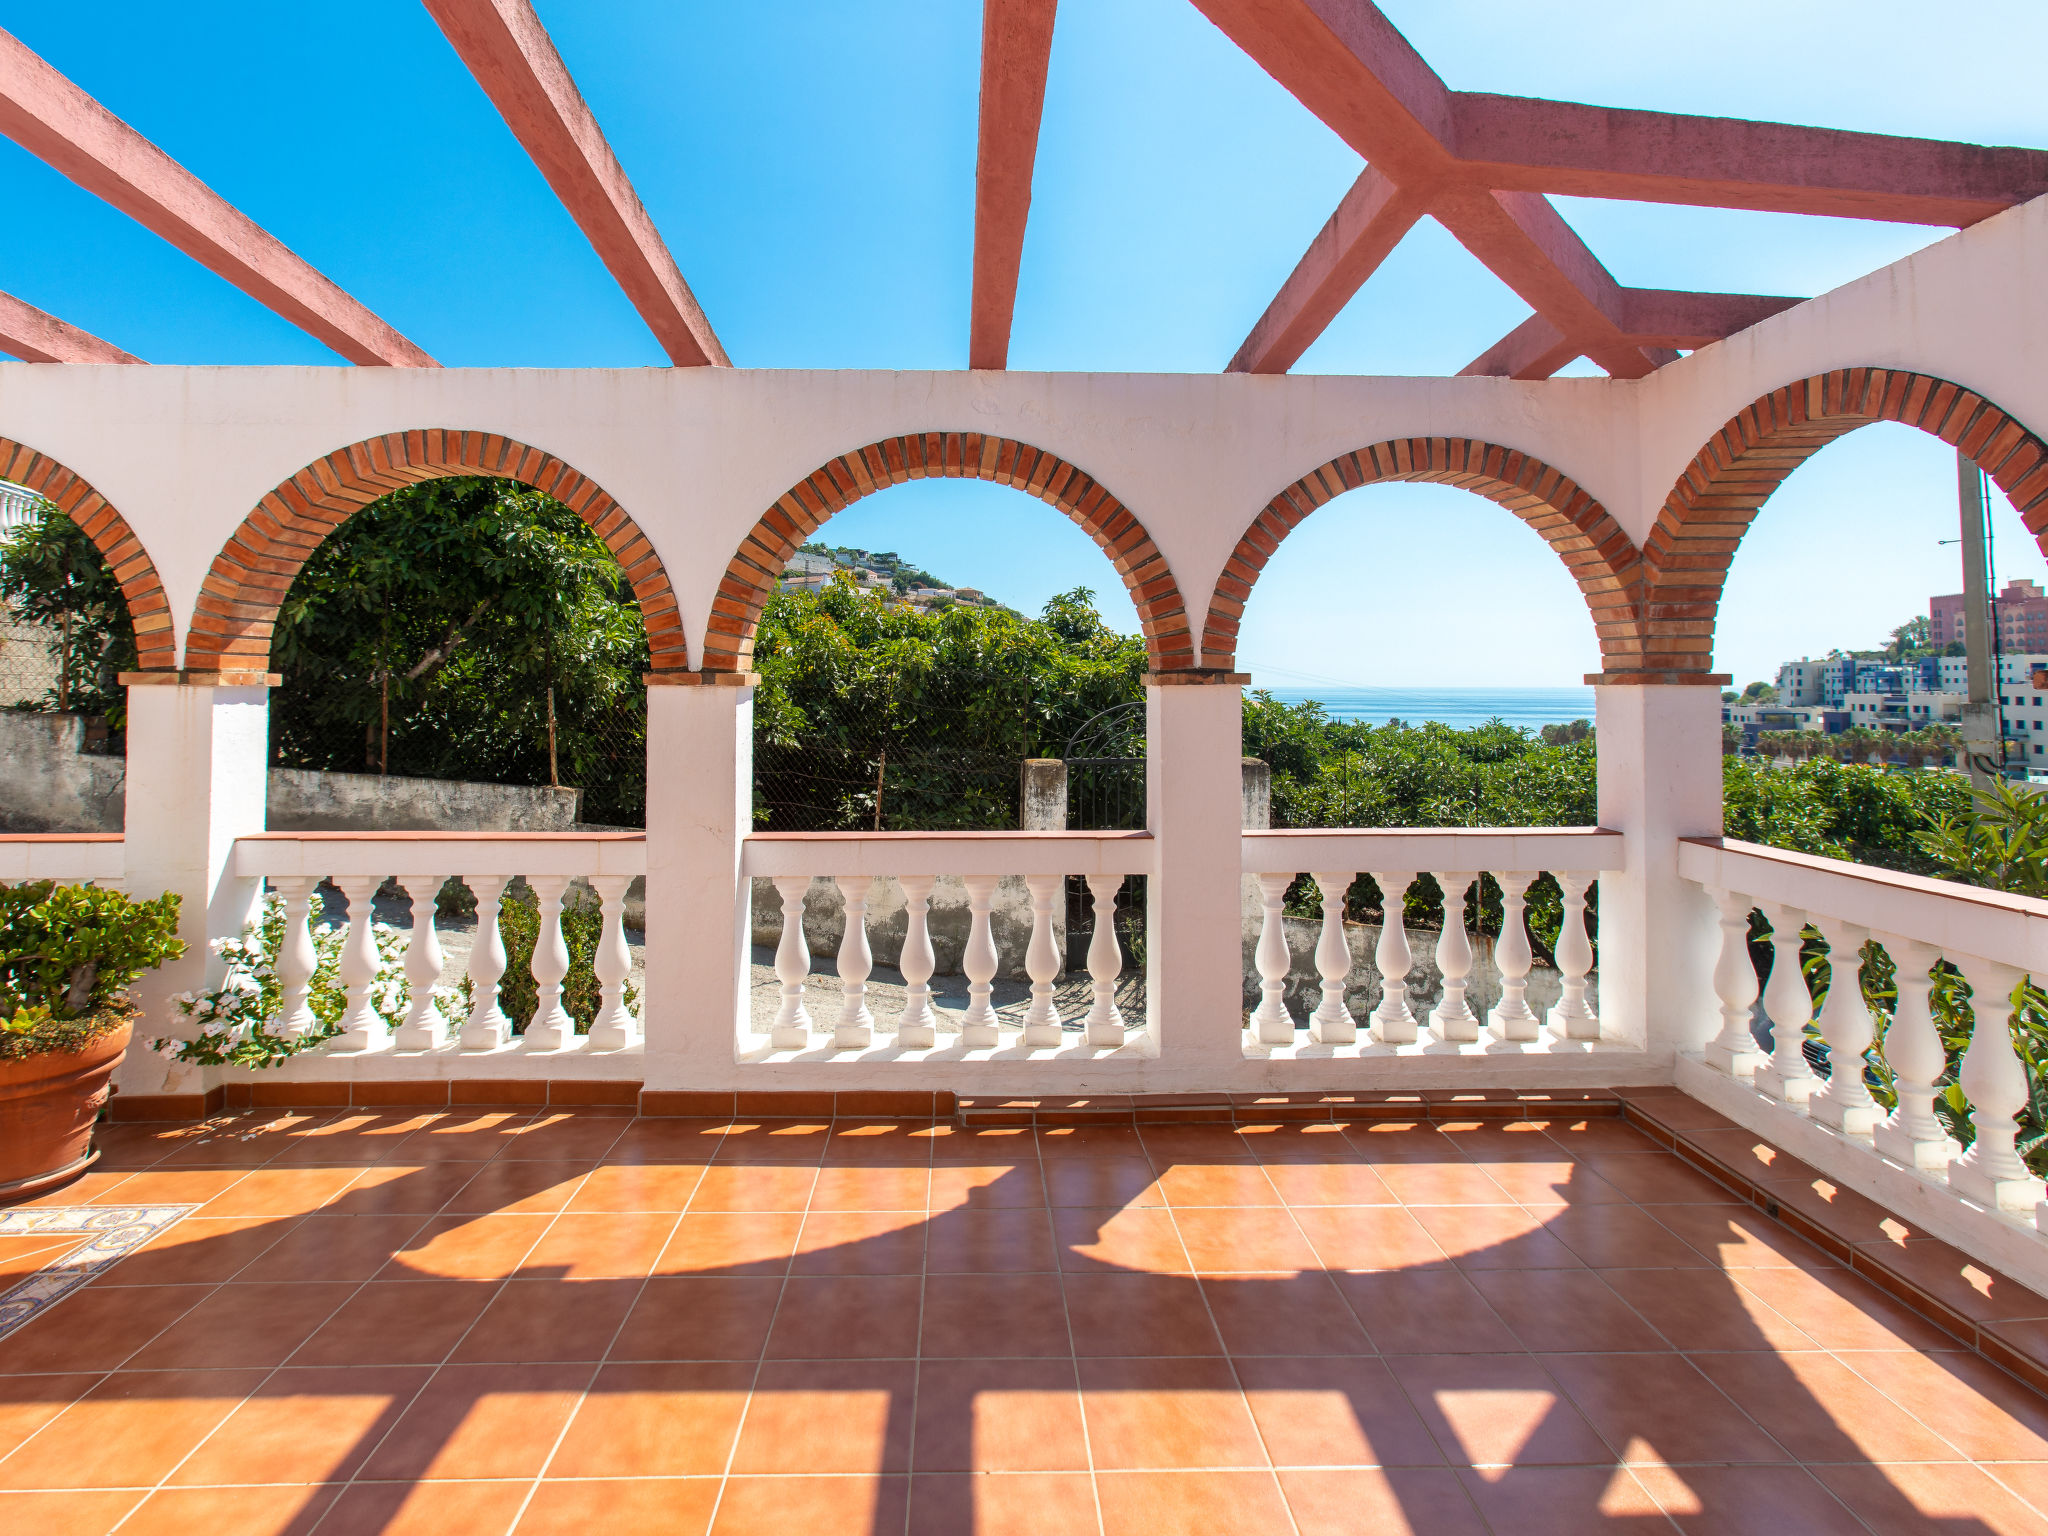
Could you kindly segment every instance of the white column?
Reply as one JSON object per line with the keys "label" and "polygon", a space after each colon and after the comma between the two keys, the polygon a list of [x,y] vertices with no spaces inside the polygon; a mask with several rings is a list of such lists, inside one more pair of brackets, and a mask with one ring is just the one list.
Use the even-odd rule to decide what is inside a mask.
{"label": "white column", "polygon": [[1800,967],[1804,911],[1769,902],[1761,908],[1772,927],[1773,963],[1762,998],[1773,1029],[1773,1050],[1770,1059],[1757,1067],[1753,1080],[1760,1093],[1800,1110],[1821,1084],[1804,1055],[1805,1027],[1813,1015],[1811,996]]}
{"label": "white column", "polygon": [[1931,968],[1941,958],[1939,949],[1900,935],[1878,932],[1875,936],[1893,959],[1895,972],[1895,1006],[1892,1020],[1884,1035],[1883,1056],[1893,1074],[1896,1103],[1892,1113],[1872,1131],[1876,1151],[1907,1167],[1929,1172],[1946,1167],[1961,1151],[1933,1111],[1937,1080],[1946,1070],[1946,1055],[1930,1009]]}
{"label": "white column", "polygon": [[630,971],[631,957],[623,924],[624,902],[632,878],[624,875],[600,875],[591,877],[591,884],[602,902],[603,926],[600,941],[593,959],[593,969],[601,987],[601,1001],[586,1042],[594,1050],[628,1049],[639,1037],[639,1022],[625,1001],[626,979]]}
{"label": "white column", "polygon": [[844,904],[844,930],[838,953],[837,970],[842,982],[843,1003],[834,1034],[834,1047],[841,1049],[863,1049],[873,1044],[874,1018],[867,1000],[867,979],[872,970],[872,955],[866,927],[867,911],[872,883],[871,877],[838,877],[835,882]]}
{"label": "white column", "polygon": [[292,1038],[308,1034],[318,1026],[309,1003],[310,982],[317,966],[317,956],[309,926],[310,904],[320,882],[319,877],[275,877],[271,882],[283,899],[284,929],[281,940],[278,964],[281,995],[280,1012],[272,1031],[282,1037]]}
{"label": "white column", "polygon": [[1811,913],[1809,920],[1829,945],[1830,985],[1816,1024],[1828,1050],[1831,1072],[1826,1084],[1808,1099],[1809,1114],[1817,1121],[1853,1135],[1868,1135],[1885,1114],[1870,1093],[1866,1079],[1865,1056],[1874,1039],[1874,1024],[1861,987],[1862,949],[1869,936],[1867,930],[1835,918]]}
{"label": "white column", "polygon": [[962,882],[969,896],[970,936],[962,959],[962,971],[969,981],[969,1005],[962,1017],[962,1044],[971,1049],[991,1049],[1000,1044],[999,1022],[990,1000],[991,986],[998,966],[998,956],[991,932],[991,908],[999,877],[993,875],[964,875]]}
{"label": "white column", "polygon": [[499,984],[509,964],[499,925],[499,912],[508,877],[500,875],[469,875],[464,877],[477,902],[477,925],[466,973],[471,984],[471,1012],[458,1040],[463,1050],[494,1050],[504,1047],[510,1040],[512,1026],[500,1003]]}
{"label": "white column", "polygon": [[1562,895],[1562,922],[1554,955],[1560,975],[1560,1001],[1549,1010],[1549,1025],[1557,1037],[1568,1040],[1599,1040],[1601,1033],[1600,1020],[1589,1003],[1587,978],[1594,958],[1586,927],[1586,895],[1595,875],[1559,871],[1556,876]]}
{"label": "white column", "polygon": [[1321,896],[1322,922],[1314,957],[1321,983],[1321,998],[1310,1019],[1310,1037],[1320,1044],[1351,1044],[1357,1040],[1357,1025],[1345,1002],[1345,991],[1352,964],[1343,918],[1345,897],[1355,875],[1350,872],[1319,872],[1311,874]]}
{"label": "white column", "polygon": [[1531,1042],[1539,1038],[1539,1020],[1526,1001],[1527,978],[1533,959],[1526,928],[1525,909],[1527,888],[1534,877],[1530,872],[1495,871],[1495,879],[1501,889],[1503,900],[1501,932],[1495,947],[1495,962],[1502,979],[1502,996],[1489,1015],[1489,1023],[1498,1039],[1505,1042]]}
{"label": "white column", "polygon": [[1261,932],[1254,959],[1261,978],[1261,1001],[1251,1017],[1253,1040],[1262,1045],[1290,1045],[1294,1042],[1295,1023],[1284,1001],[1284,990],[1291,963],[1284,930],[1284,896],[1294,876],[1283,873],[1266,873],[1255,876],[1260,891],[1263,914]]}
{"label": "white column", "polygon": [[1030,875],[1025,878],[1032,905],[1032,929],[1026,956],[1026,970],[1031,982],[1031,1000],[1024,1023],[1023,1044],[1036,1048],[1057,1047],[1063,1043],[1062,1023],[1054,1002],[1055,982],[1061,968],[1060,957],[1054,938],[1055,903],[1064,896],[1065,878],[1058,875]]}
{"label": "white column", "polygon": [[721,1089],[736,1083],[738,1040],[750,1033],[751,884],[740,876],[742,848],[752,819],[753,688],[738,683],[698,685],[697,674],[656,674],[691,682],[648,687],[645,995],[642,1000],[645,1086],[650,1089]]}
{"label": "white column", "polygon": [[401,1050],[432,1050],[446,1043],[447,1032],[433,995],[442,971],[443,958],[436,930],[436,901],[444,877],[405,876],[398,880],[408,899],[412,925],[404,963],[409,992],[407,1016],[392,1038],[394,1046]]}
{"label": "white column", "polygon": [[1752,1034],[1752,1020],[1759,989],[1748,949],[1749,915],[1753,904],[1746,894],[1717,888],[1709,893],[1715,912],[1720,951],[1710,976],[1720,1018],[1719,1032],[1704,1047],[1703,1058],[1707,1065],[1731,1076],[1749,1077],[1765,1059]]}
{"label": "white column", "polygon": [[1600,936],[1599,1013],[1604,1037],[1642,1046],[1660,1061],[1703,1047],[1717,1029],[1711,980],[1717,956],[1714,916],[1702,888],[1678,876],[1678,840],[1722,833],[1722,752],[1718,688],[1712,685],[1604,684],[1596,688],[1599,824],[1625,834],[1624,869],[1604,873],[1600,880]]}
{"label": "white column", "polygon": [[1125,877],[1118,875],[1088,875],[1086,879],[1091,895],[1093,930],[1087,957],[1092,984],[1092,1005],[1086,1021],[1086,1037],[1088,1045],[1115,1047],[1124,1043],[1125,1023],[1114,996],[1124,963],[1115,925],[1116,899]]}
{"label": "white column", "polygon": [[339,966],[339,977],[345,989],[346,1004],[334,1046],[341,1050],[365,1051],[381,1049],[389,1044],[390,1029],[374,1008],[374,989],[380,966],[374,933],[373,897],[383,880],[376,876],[348,876],[336,881],[347,903],[348,926]]}
{"label": "white column", "polygon": [[2012,995],[2023,975],[2016,967],[1963,954],[1954,959],[1971,986],[1972,1037],[1958,1072],[1958,1082],[1968,1099],[1975,1136],[1970,1148],[1948,1168],[1950,1190],[1985,1207],[2017,1212],[2032,1211],[2043,1196],[2043,1183],[2030,1172],[2016,1150],[2016,1115],[2028,1105],[2028,1079],[2011,1039]]}
{"label": "white column", "polygon": [[[149,899],[169,890],[181,895],[180,932],[186,955],[144,975],[132,990],[143,1012],[137,1036],[173,1036],[189,1030],[168,999],[178,992],[203,989],[221,981],[225,967],[209,948],[211,941],[236,936],[257,914],[262,882],[230,872],[235,838],[264,831],[267,784],[268,690],[259,673],[212,675],[258,681],[254,686],[221,686],[178,683],[170,673],[123,673],[128,699],[123,891],[134,899]],[[117,1072],[117,1086],[130,1093],[203,1092],[208,1085],[208,1069],[176,1062],[148,1050],[132,1049]]]}
{"label": "white column", "polygon": [[1433,873],[1443,895],[1443,921],[1436,949],[1437,965],[1443,980],[1443,991],[1438,1006],[1431,1012],[1430,1023],[1438,1038],[1446,1042],[1476,1042],[1479,1021],[1470,1006],[1467,995],[1473,956],[1464,920],[1465,900],[1477,873],[1437,871]]}
{"label": "white column", "polygon": [[1216,1083],[1235,1077],[1243,1062],[1242,889],[1243,751],[1241,674],[1195,683],[1161,681],[1175,674],[1154,674],[1147,678],[1147,820],[1159,862],[1148,889],[1146,954],[1148,1029],[1164,1064],[1189,1081],[1208,1073]]}
{"label": "white column", "polygon": [[896,1044],[903,1049],[929,1049],[936,1045],[936,1016],[931,1008],[929,981],[936,964],[929,933],[929,901],[935,882],[934,876],[897,876],[897,883],[905,899],[907,928],[898,966],[906,981],[905,1004],[896,1027]]}
{"label": "white column", "polygon": [[813,1023],[805,1001],[805,988],[811,960],[803,927],[805,903],[810,883],[810,876],[776,876],[772,881],[782,903],[782,927],[774,964],[780,985],[780,1006],[770,1032],[771,1047],[778,1050],[803,1050],[809,1045]]}
{"label": "white column", "polygon": [[1374,872],[1371,876],[1382,892],[1383,923],[1374,958],[1381,977],[1382,999],[1371,1015],[1373,1035],[1383,1044],[1413,1043],[1418,1037],[1418,1024],[1407,1002],[1407,974],[1414,964],[1405,931],[1405,893],[1415,877],[1413,872]]}
{"label": "white column", "polygon": [[524,1048],[529,1051],[563,1051],[576,1049],[583,1043],[562,1003],[562,988],[570,963],[561,923],[563,898],[569,883],[569,876],[527,876],[538,902],[539,926],[530,968],[537,987],[536,1011],[522,1035]]}

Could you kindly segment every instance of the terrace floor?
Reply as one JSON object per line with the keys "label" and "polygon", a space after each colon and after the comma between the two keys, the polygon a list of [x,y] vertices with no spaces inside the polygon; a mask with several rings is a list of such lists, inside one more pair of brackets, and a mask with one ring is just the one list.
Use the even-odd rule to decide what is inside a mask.
{"label": "terrace floor", "polygon": [[1619,1119],[963,1128],[949,1122],[692,1121],[600,1113],[394,1112],[241,1115],[196,1126],[110,1126],[101,1168],[35,1204],[51,1232],[0,1234],[0,1290],[76,1248],[74,1208],[132,1212],[93,1229],[105,1245],[168,1226],[0,1340],[0,1529],[32,1536],[426,1533],[1099,1533],[1622,1532],[2048,1532],[2048,1401]]}

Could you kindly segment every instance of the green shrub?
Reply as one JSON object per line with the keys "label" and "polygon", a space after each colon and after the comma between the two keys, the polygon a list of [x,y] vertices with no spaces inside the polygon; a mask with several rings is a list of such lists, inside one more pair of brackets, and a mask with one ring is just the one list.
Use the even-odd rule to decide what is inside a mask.
{"label": "green shrub", "polygon": [[180,898],[171,892],[141,903],[116,891],[44,881],[0,886],[0,1057],[11,1058],[77,1048],[126,1022],[132,1012],[126,989],[144,973],[185,952],[176,935]]}
{"label": "green shrub", "polygon": [[[517,1030],[523,1031],[538,1009],[538,987],[529,969],[539,933],[540,917],[537,900],[528,889],[509,893],[500,906],[499,926],[509,965],[499,987],[500,1006]],[[563,982],[563,1006],[574,1021],[577,1033],[588,1033],[602,1002],[602,987],[594,971],[594,957],[604,929],[601,909],[593,900],[573,901],[573,894],[562,910],[562,929],[571,964]],[[627,996],[629,1007],[637,994],[630,987]]]}

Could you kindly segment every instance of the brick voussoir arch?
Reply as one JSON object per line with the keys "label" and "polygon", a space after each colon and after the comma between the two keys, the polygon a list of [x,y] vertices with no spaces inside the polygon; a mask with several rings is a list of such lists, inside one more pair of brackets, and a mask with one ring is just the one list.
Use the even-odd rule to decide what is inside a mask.
{"label": "brick voussoir arch", "polygon": [[0,437],[0,480],[21,486],[45,498],[78,525],[106,560],[122,590],[135,632],[140,669],[171,670],[177,666],[174,624],[168,598],[155,565],[126,520],[88,482],[57,461],[9,438]]}
{"label": "brick voussoir arch", "polygon": [[1060,509],[1092,537],[1121,575],[1137,610],[1154,670],[1183,670],[1196,665],[1187,609],[1167,562],[1135,515],[1086,472],[1053,454],[1016,440],[975,433],[933,432],[888,438],[835,457],[781,496],[742,541],[719,584],[707,624],[701,662],[707,672],[741,673],[749,670],[760,614],[799,545],[831,516],[876,490],[922,478],[970,478],[1013,486]]}
{"label": "brick voussoir arch", "polygon": [[1570,570],[1592,612],[1606,670],[1636,671],[1643,648],[1638,606],[1641,578],[1639,549],[1600,503],[1560,471],[1519,450],[1469,438],[1432,437],[1388,440],[1333,459],[1282,490],[1254,518],[1230,556],[1212,594],[1203,635],[1203,666],[1232,669],[1243,610],[1261,571],[1285,537],[1314,510],[1347,491],[1380,482],[1441,482],[1469,490],[1515,513],[1543,537]]}
{"label": "brick voussoir arch", "polygon": [[524,482],[569,506],[601,537],[619,562],[639,602],[655,671],[687,670],[687,637],[674,590],[655,550],[630,518],[598,484],[556,456],[496,433],[432,429],[387,434],[343,447],[310,464],[266,495],[223,546],[202,585],[186,641],[186,665],[196,670],[268,666],[274,619],[292,581],[319,543],[354,512],[393,491],[431,479],[459,475],[487,475]]}
{"label": "brick voussoir arch", "polygon": [[1729,565],[1758,510],[1789,474],[1826,445],[1862,426],[1883,420],[1913,426],[1955,446],[1979,464],[2008,497],[2029,530],[2048,552],[2048,444],[1993,402],[1959,384],[1911,370],[1854,367],[1815,375],[1765,394],[1726,423],[1695,456],[1669,493],[1643,552],[1649,665],[1702,672],[1711,664],[1715,623]]}

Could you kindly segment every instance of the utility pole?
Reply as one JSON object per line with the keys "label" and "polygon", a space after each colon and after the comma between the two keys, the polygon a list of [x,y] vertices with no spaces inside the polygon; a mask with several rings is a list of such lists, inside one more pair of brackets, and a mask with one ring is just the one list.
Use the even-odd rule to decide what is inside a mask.
{"label": "utility pole", "polygon": [[1981,473],[1977,465],[1961,451],[1957,452],[1960,524],[1964,585],[1964,629],[1967,664],[1968,702],[1962,712],[1961,730],[1973,789],[1986,792],[2000,776],[2004,754],[2002,712],[1992,696],[2000,680],[1994,676],[1992,623],[1986,554],[1986,514]]}

